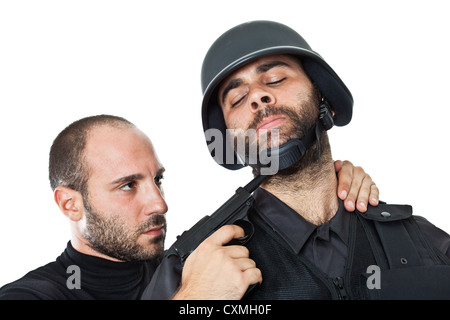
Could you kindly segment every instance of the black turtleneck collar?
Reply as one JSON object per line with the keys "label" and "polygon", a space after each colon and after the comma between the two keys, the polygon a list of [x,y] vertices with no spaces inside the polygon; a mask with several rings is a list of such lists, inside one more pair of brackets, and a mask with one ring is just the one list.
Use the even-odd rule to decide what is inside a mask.
{"label": "black turtleneck collar", "polygon": [[57,260],[66,268],[70,265],[75,265],[80,268],[81,284],[81,290],[85,291],[96,299],[138,299],[150,280],[157,266],[158,261],[145,261],[117,262],[81,253],[75,250],[69,241],[66,249],[63,253]]}
{"label": "black turtleneck collar", "polygon": [[56,261],[67,272],[68,266],[74,265],[80,268],[81,289],[71,289],[72,293],[76,294],[78,290],[86,293],[94,299],[138,299],[142,291],[150,280],[157,265],[157,262],[147,261],[117,262],[81,253],[74,249],[69,240],[69,242],[66,249]]}

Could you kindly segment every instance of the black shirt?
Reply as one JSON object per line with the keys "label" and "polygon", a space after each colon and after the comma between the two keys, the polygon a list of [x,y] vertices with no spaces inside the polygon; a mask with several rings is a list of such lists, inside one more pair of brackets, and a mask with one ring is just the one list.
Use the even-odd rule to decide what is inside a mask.
{"label": "black shirt", "polygon": [[[278,233],[296,254],[301,253],[316,266],[330,277],[344,277],[345,265],[347,257],[350,219],[350,215],[355,213],[350,213],[346,211],[342,200],[339,200],[339,208],[336,214],[331,220],[324,224],[317,226],[307,221],[298,213],[269,192],[259,187],[253,194],[255,201],[254,207],[260,216],[274,231]],[[421,217],[415,217],[419,227],[433,245],[450,258],[450,236]]]}
{"label": "black shirt", "polygon": [[[93,256],[83,254],[75,250],[69,241],[66,249],[55,261],[30,272],[20,279],[4,286],[0,290],[0,299],[25,299],[29,300],[40,299],[65,299],[74,300],[97,299],[105,300],[114,299],[120,299],[124,300],[139,299],[143,291],[149,282],[158,264],[158,261],[146,261],[116,262]],[[76,280],[72,280],[77,270],[70,266],[79,267],[79,279],[80,289],[76,285]]]}

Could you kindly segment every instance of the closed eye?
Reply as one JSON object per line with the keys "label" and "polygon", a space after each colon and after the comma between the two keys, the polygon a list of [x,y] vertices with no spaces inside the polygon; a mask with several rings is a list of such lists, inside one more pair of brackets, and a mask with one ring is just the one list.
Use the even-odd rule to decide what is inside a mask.
{"label": "closed eye", "polygon": [[285,79],[286,81],[286,77],[284,78],[282,78],[282,79],[266,83],[268,84],[266,85],[275,85],[280,83],[284,81]]}
{"label": "closed eye", "polygon": [[245,94],[244,96],[243,96],[237,101],[231,104],[231,108],[232,108],[238,105],[243,101],[246,96]]}

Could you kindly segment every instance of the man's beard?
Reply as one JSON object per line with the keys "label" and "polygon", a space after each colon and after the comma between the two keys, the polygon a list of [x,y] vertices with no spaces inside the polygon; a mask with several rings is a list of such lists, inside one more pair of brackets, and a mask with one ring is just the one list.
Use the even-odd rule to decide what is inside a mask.
{"label": "man's beard", "polygon": [[[123,261],[139,261],[155,259],[160,259],[163,255],[166,230],[166,222],[165,215],[161,214],[151,214],[148,220],[140,224],[133,230],[127,226],[126,222],[118,215],[106,217],[98,213],[90,203],[86,197],[85,201],[86,223],[86,227],[83,234],[89,244],[93,249],[110,257]],[[141,234],[153,227],[163,225],[164,232],[161,236],[150,238],[149,243],[152,247],[144,247],[136,242]]]}
{"label": "man's beard", "polygon": [[[281,115],[285,117],[286,121],[281,124],[280,128],[275,128],[278,132],[278,139],[272,140],[272,134],[271,130],[267,130],[267,135],[263,137],[264,133],[260,135],[250,135],[245,137],[245,159],[252,159],[248,151],[257,149],[257,155],[267,151],[263,149],[278,147],[283,144],[292,139],[301,139],[305,136],[309,129],[313,127],[319,118],[319,94],[317,90],[313,90],[311,94],[308,95],[306,99],[291,107],[285,106],[277,106],[267,105],[261,108],[256,114],[253,120],[248,126],[247,131],[255,130],[263,119],[270,116]],[[316,150],[318,146],[316,140],[311,148],[309,148],[301,160],[289,168],[279,171],[279,173],[289,175],[307,166],[311,163],[318,160],[318,155]],[[253,167],[254,175],[258,175],[260,170],[257,166]],[[243,137],[236,136],[234,141],[236,151],[237,140]]]}

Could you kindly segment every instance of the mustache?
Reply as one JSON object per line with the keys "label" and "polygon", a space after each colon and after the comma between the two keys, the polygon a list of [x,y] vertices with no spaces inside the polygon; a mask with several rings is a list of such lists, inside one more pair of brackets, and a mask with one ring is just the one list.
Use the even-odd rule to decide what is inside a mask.
{"label": "mustache", "polygon": [[253,120],[249,125],[247,129],[253,129],[255,130],[263,119],[269,116],[278,115],[284,115],[292,119],[298,119],[299,117],[297,113],[293,110],[285,106],[278,106],[278,107],[271,105],[266,105],[264,108],[259,110],[256,114]]}
{"label": "mustache", "polygon": [[166,229],[166,219],[165,214],[151,214],[148,220],[147,220],[139,225],[136,231],[137,235],[144,232],[154,227],[163,226],[164,229]]}

